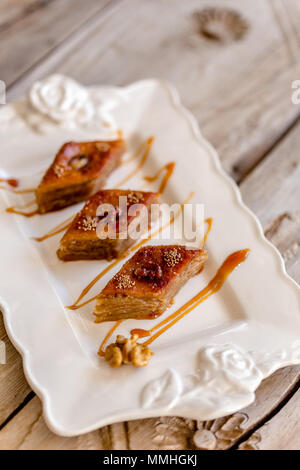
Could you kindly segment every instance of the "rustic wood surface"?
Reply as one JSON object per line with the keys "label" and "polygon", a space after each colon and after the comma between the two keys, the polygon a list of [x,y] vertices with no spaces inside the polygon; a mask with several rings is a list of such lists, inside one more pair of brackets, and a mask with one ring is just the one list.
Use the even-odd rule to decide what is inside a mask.
{"label": "rustic wood surface", "polygon": [[[184,103],[198,119],[202,132],[216,147],[224,166],[240,186],[244,200],[260,219],[267,237],[277,246],[284,258],[288,273],[300,283],[300,191],[299,186],[300,106],[291,103],[291,82],[300,78],[300,3],[296,0],[188,0],[85,0],[84,5],[77,0],[0,0],[0,78],[7,83],[8,101],[21,96],[35,80],[55,71],[67,74],[86,84],[98,83],[123,85],[144,77],[158,77],[170,80],[178,88]],[[29,388],[22,371],[21,358],[9,341],[0,317],[0,339],[4,339],[7,349],[7,364],[0,366],[0,449],[278,449],[300,449],[300,367],[290,367],[280,370],[263,382],[256,394],[255,403],[233,415],[209,422],[199,422],[177,418],[158,418],[115,424],[77,438],[61,438],[50,432],[43,419],[40,401]],[[208,5],[214,9],[214,21],[203,23],[203,10]],[[234,21],[228,21],[230,12],[220,14],[220,8],[230,9],[236,13]]]}

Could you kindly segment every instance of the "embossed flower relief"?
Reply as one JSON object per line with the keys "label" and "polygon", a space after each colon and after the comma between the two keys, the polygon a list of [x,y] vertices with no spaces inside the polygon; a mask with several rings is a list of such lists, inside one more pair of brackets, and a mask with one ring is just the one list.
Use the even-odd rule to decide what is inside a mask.
{"label": "embossed flower relief", "polygon": [[124,98],[122,92],[116,89],[108,88],[86,88],[82,86],[73,79],[58,74],[54,74],[40,81],[35,82],[29,91],[26,98],[11,106],[7,106],[10,110],[0,115],[0,124],[11,124],[21,120],[37,132],[46,132],[51,128],[57,126],[68,129],[84,128],[92,130],[101,131],[106,137],[116,132],[117,126],[111,112]]}
{"label": "embossed flower relief", "polygon": [[199,350],[197,354],[195,372],[184,376],[172,369],[167,370],[162,376],[152,381],[144,387],[141,398],[142,404],[146,408],[150,406],[161,407],[161,405],[173,407],[177,404],[182,408],[186,404],[195,406],[204,419],[207,412],[214,413],[221,408],[229,409],[235,406],[237,397],[244,403],[250,403],[253,393],[263,378],[263,374],[250,354],[236,345],[228,344],[223,345],[211,345]]}
{"label": "embossed flower relief", "polygon": [[251,390],[253,391],[262,378],[262,373],[257,367],[251,355],[237,346],[229,344],[205,347],[207,348],[200,350],[198,357],[198,372],[202,382],[208,384],[210,384],[217,388],[219,385],[223,386],[225,381],[230,386]]}

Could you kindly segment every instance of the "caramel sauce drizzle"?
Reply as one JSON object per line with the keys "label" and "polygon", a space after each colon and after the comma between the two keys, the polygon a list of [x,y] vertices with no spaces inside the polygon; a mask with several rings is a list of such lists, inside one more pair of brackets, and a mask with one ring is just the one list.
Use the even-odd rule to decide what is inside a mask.
{"label": "caramel sauce drizzle", "polygon": [[[22,215],[23,217],[30,218],[34,216],[39,214],[38,210],[36,210],[29,212],[24,212],[17,207],[19,206],[11,206],[13,207],[8,207],[6,210],[7,213],[17,214],[18,215]],[[31,205],[37,201],[32,201],[28,204]],[[25,206],[21,207],[23,208],[27,207]]]}
{"label": "caramel sauce drizzle", "polygon": [[[200,304],[221,289],[225,281],[235,268],[245,261],[249,253],[250,249],[243,249],[245,250],[240,250],[229,255],[218,270],[216,274],[209,284],[191,299],[173,313],[153,327],[154,328],[148,330],[136,328],[131,330],[131,335],[136,334],[141,338],[151,336],[147,341],[142,344],[149,345],[161,335]],[[111,328],[101,344],[98,355],[104,356],[103,348],[112,334],[123,320],[120,320]],[[160,328],[163,327],[159,331],[152,336],[153,332]]]}
{"label": "caramel sauce drizzle", "polygon": [[74,215],[73,215],[52,229],[44,235],[40,237],[32,237],[31,239],[38,242],[42,242],[68,229],[72,224],[73,218],[74,220]]}
{"label": "caramel sauce drizzle", "polygon": [[104,356],[104,352],[103,349],[108,340],[114,332],[123,321],[124,320],[120,320],[116,322],[108,332],[104,339],[103,340],[100,346],[98,353],[99,356]]}
{"label": "caramel sauce drizzle", "polygon": [[[2,183],[6,183],[10,186],[14,188],[18,187],[19,185],[19,181],[17,179],[13,178],[0,178],[0,182]],[[0,187],[0,189],[8,189],[4,186],[2,187]]]}
{"label": "caramel sauce drizzle", "polygon": [[144,150],[145,148],[145,142],[143,142],[133,154],[125,160],[122,160],[121,165],[122,166],[124,166],[130,163],[138,158]]}
{"label": "caramel sauce drizzle", "polygon": [[209,282],[207,286],[203,289],[189,301],[172,314],[149,330],[144,330],[143,336],[149,336],[156,330],[161,327],[163,327],[143,344],[149,345],[172,326],[194,309],[201,303],[220,290],[228,276],[230,275],[235,268],[245,261],[249,253],[250,249],[243,249],[245,250],[240,250],[229,255],[218,270],[213,279]]}
{"label": "caramel sauce drizzle", "polygon": [[152,146],[154,142],[154,138],[152,135],[147,141],[146,143],[146,147],[140,161],[134,170],[131,171],[115,188],[119,188],[125,184],[129,180],[139,172],[140,170],[144,165],[145,164],[151,150]]}
{"label": "caramel sauce drizzle", "polygon": [[24,194],[35,193],[36,191],[35,189],[31,189],[17,190],[14,189],[9,187],[3,186],[0,185],[0,190],[4,190],[8,192],[10,192],[14,194]]}
{"label": "caramel sauce drizzle", "polygon": [[130,254],[134,252],[161,232],[175,221],[183,210],[185,204],[186,204],[190,201],[194,194],[195,193],[191,192],[188,198],[182,203],[180,208],[176,214],[174,214],[170,221],[163,226],[158,229],[148,237],[142,240],[113,262],[109,265],[102,271],[85,287],[80,295],[76,301],[73,305],[67,307],[68,309],[75,310],[80,308],[88,304],[96,299],[99,296],[97,295],[82,304],[78,304],[97,282],[107,273],[113,268],[118,265],[118,263],[124,259]]}
{"label": "caramel sauce drizzle", "polygon": [[153,176],[145,176],[144,179],[149,182],[153,182],[157,180],[160,175],[165,171],[166,172],[161,182],[158,192],[161,194],[164,192],[166,186],[174,171],[176,164],[175,162],[170,162],[159,169],[159,171]]}
{"label": "caramel sauce drizzle", "polygon": [[134,330],[133,328],[130,332],[131,335],[137,334],[139,337],[140,338],[147,337],[145,336],[150,336],[151,334],[148,330],[136,328]]}
{"label": "caramel sauce drizzle", "polygon": [[[0,189],[17,194],[24,194],[35,193],[36,189],[28,189],[18,190],[14,189],[19,186],[19,182],[18,180],[13,178],[9,179],[2,179],[1,177],[0,182],[5,182],[10,186],[0,186]],[[19,215],[21,215],[28,218],[38,214],[37,210],[29,212],[23,212],[22,209],[28,208],[36,202],[34,199],[33,201],[31,201],[27,204],[23,206],[16,206],[8,207],[6,210],[7,213],[11,213]]]}
{"label": "caramel sauce drizzle", "polygon": [[208,218],[203,221],[207,224],[207,228],[204,236],[201,242],[200,248],[202,248],[204,246],[208,236],[211,230],[213,222],[213,218]]}

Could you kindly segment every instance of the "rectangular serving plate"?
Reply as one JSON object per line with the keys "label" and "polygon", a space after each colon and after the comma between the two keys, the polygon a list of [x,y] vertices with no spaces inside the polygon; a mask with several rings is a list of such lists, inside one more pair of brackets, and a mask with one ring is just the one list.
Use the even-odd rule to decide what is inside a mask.
{"label": "rectangular serving plate", "polygon": [[[99,344],[113,323],[94,324],[92,314],[93,303],[76,311],[67,310],[64,306],[72,304],[84,287],[108,264],[104,261],[61,263],[56,256],[60,235],[39,244],[29,238],[41,235],[79,210],[82,204],[54,213],[27,219],[6,213],[5,208],[13,204],[27,202],[33,195],[17,195],[2,191],[0,195],[1,216],[0,249],[2,266],[0,296],[8,335],[23,357],[24,370],[29,383],[42,400],[45,419],[51,430],[59,435],[72,436],[88,432],[108,424],[125,420],[167,415],[173,415],[202,420],[213,419],[238,410],[253,401],[255,390],[263,379],[281,366],[300,363],[300,298],[298,285],[285,273],[284,264],[277,250],[265,239],[258,221],[242,202],[238,188],[222,170],[216,153],[200,133],[195,119],[182,107],[177,93],[171,85],[157,80],[145,80],[115,91],[121,98],[109,113],[128,141],[128,156],[151,135],[156,138],[145,167],[125,185],[123,189],[157,190],[158,182],[147,184],[143,176],[153,175],[167,162],[176,161],[176,168],[163,196],[163,203],[182,203],[192,191],[196,192],[191,202],[205,205],[205,217],[213,217],[213,226],[206,243],[209,259],[203,272],[188,282],[176,297],[174,305],[160,319],[176,310],[206,285],[227,256],[237,250],[247,248],[251,250],[249,257],[228,279],[220,291],[200,305],[153,344],[154,355],[148,367],[137,369],[128,365],[114,371],[97,354]],[[17,105],[8,105],[12,117],[0,131],[5,137],[0,139],[0,176],[17,176],[25,187],[36,186],[57,150],[65,141],[97,139],[100,132],[79,126],[70,129],[54,125],[41,133],[21,123]],[[133,163],[121,167],[108,179],[107,188],[112,188],[135,167]],[[96,295],[120,267],[122,262],[97,283],[88,296]],[[129,319],[119,327],[118,332],[127,336],[137,322]],[[93,87],[93,93],[111,94],[112,88]],[[138,321],[138,328],[148,328],[154,321]],[[171,243],[169,239],[153,240],[152,244]]]}

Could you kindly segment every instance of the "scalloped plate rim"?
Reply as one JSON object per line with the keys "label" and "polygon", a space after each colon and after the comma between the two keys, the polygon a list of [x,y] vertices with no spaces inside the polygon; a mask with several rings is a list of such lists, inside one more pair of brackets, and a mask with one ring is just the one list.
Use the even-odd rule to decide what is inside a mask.
{"label": "scalloped plate rim", "polygon": [[[272,251],[274,256],[279,263],[281,275],[290,283],[292,288],[297,290],[300,294],[300,288],[295,280],[290,277],[287,272],[285,266],[284,261],[279,251],[265,236],[259,220],[255,214],[246,205],[243,201],[240,190],[232,178],[227,174],[223,168],[219,158],[217,152],[213,147],[203,136],[197,121],[193,114],[182,104],[179,93],[173,84],[166,80],[154,78],[149,78],[137,81],[123,87],[99,85],[94,85],[87,88],[115,89],[124,91],[137,88],[149,84],[154,83],[165,88],[169,93],[173,106],[181,113],[192,128],[194,137],[201,145],[205,147],[214,163],[215,169],[223,178],[231,188],[236,197],[236,201],[240,209],[247,213],[258,230],[258,235]],[[133,420],[161,416],[173,416],[172,409],[165,408],[152,410],[141,409],[129,414],[123,416],[119,415],[114,418],[99,420],[91,426],[84,428],[69,430],[65,428],[54,420],[51,414],[48,392],[40,384],[38,379],[31,371],[31,356],[22,340],[15,335],[10,324],[10,310],[5,301],[0,296],[0,303],[6,331],[10,340],[22,357],[24,373],[27,381],[33,390],[41,400],[43,405],[43,416],[47,425],[51,431],[58,435],[66,437],[76,436],[91,432],[106,425],[115,423],[126,420]],[[226,409],[226,413],[222,410],[216,414],[216,418],[239,411],[240,409],[249,405],[255,400],[255,391],[249,394],[249,399],[245,399],[243,403]],[[268,374],[263,376],[256,388],[256,390],[263,379],[282,367],[300,363],[300,359],[296,361],[291,360],[274,363],[273,367]],[[185,413],[181,414],[176,412],[176,416],[193,419]]]}

